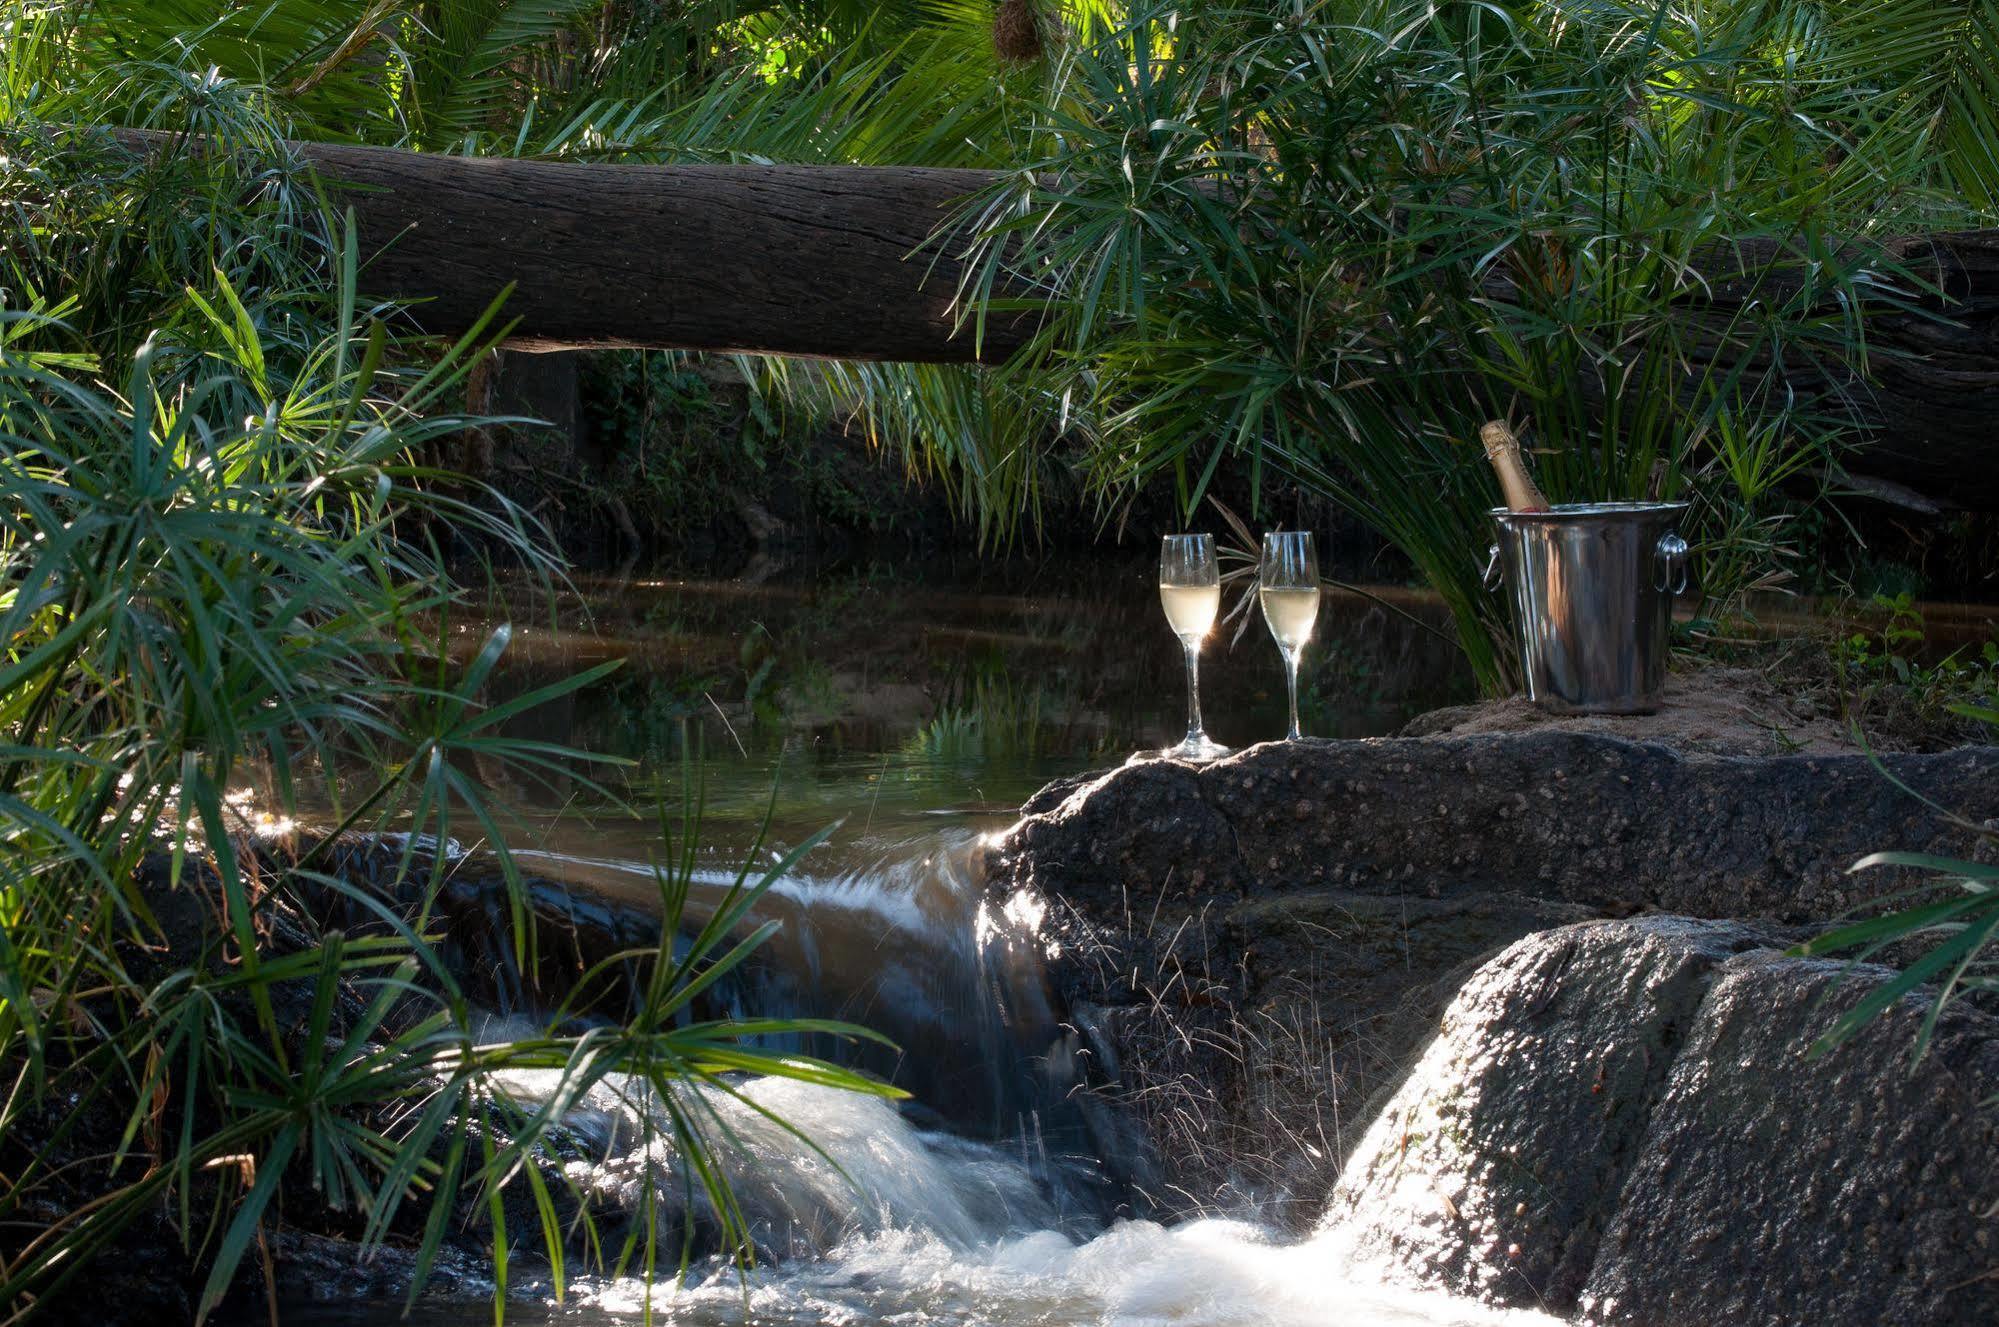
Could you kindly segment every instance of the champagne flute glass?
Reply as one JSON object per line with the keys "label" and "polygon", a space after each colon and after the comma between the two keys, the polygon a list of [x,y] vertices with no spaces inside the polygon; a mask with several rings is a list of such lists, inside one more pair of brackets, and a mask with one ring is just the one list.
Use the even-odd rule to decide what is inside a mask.
{"label": "champagne flute glass", "polygon": [[1214,622],[1220,605],[1220,574],[1213,537],[1209,534],[1167,535],[1163,541],[1159,580],[1160,598],[1170,627],[1184,648],[1188,681],[1188,733],[1179,744],[1160,753],[1165,757],[1195,762],[1208,761],[1228,754],[1228,749],[1209,738],[1203,728],[1199,701],[1198,657],[1201,644]]}
{"label": "champagne flute glass", "polygon": [[1321,594],[1313,536],[1308,532],[1270,532],[1264,538],[1258,576],[1259,601],[1265,621],[1282,654],[1285,663],[1289,701],[1289,727],[1286,740],[1301,739],[1298,706],[1298,669],[1303,650],[1310,638],[1315,622]]}

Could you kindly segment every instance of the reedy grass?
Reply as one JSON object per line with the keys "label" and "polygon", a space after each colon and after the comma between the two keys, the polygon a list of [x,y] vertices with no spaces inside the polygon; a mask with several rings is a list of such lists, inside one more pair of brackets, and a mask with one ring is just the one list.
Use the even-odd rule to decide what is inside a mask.
{"label": "reedy grass", "polygon": [[[587,1211],[566,1218],[534,1158],[567,1101],[610,1074],[631,1075],[658,1105],[643,1127],[670,1130],[732,1253],[747,1258],[750,1236],[710,1151],[722,1122],[696,1086],[732,1094],[735,1074],[773,1073],[860,1091],[893,1091],[828,1063],[761,1050],[757,1038],[798,1029],[863,1037],[846,1025],[692,1018],[691,1002],[747,958],[764,935],[748,912],[793,858],[737,886],[675,954],[692,870],[696,803],[676,836],[663,820],[659,887],[667,944],[643,958],[639,1012],[624,1025],[573,1032],[556,1009],[541,1036],[482,1046],[467,1002],[427,941],[429,904],[407,916],[322,869],[323,848],[281,865],[250,849],[232,791],[262,781],[280,813],[323,804],[339,830],[397,829],[410,835],[399,867],[434,897],[445,859],[414,851],[420,837],[476,832],[504,865],[517,952],[534,945],[501,811],[470,769],[576,773],[583,754],[501,735],[507,717],[594,681],[598,669],[495,705],[480,696],[510,637],[501,627],[469,658],[455,647],[464,597],[439,549],[438,529],[473,533],[545,582],[561,574],[539,528],[497,494],[476,494],[418,458],[472,421],[454,411],[464,370],[498,323],[421,359],[356,299],[356,242],[323,208],[254,92],[146,65],[104,73],[126,95],[155,88],[157,123],[184,101],[217,150],[156,163],[95,134],[48,129],[37,104],[10,101],[9,202],[26,223],[0,261],[7,306],[0,348],[0,1132],[6,1157],[0,1309],[9,1321],[33,1315],[144,1214],[164,1209],[203,1281],[199,1313],[217,1305],[281,1208],[302,1198],[356,1221],[363,1242],[414,1237],[420,1250],[412,1294],[468,1204],[487,1209],[502,1293],[511,1249],[537,1239],[561,1283],[575,1245],[603,1265],[657,1272],[667,1240],[650,1201],[620,1249],[598,1240]],[[365,935],[317,931],[293,897],[306,881],[347,894],[379,920]],[[524,1067],[560,1070],[562,1086],[547,1104],[524,1112],[494,1086],[495,1074]],[[510,1231],[501,1189],[526,1184],[536,1231]],[[162,917],[191,903],[213,913],[191,938]],[[21,1223],[52,1202],[62,1214],[28,1234]]]}
{"label": "reedy grass", "polygon": [[[1946,1009],[1967,994],[1989,995],[1999,990],[1999,867],[1988,862],[1901,851],[1880,851],[1855,862],[1850,871],[1902,868],[1928,872],[1931,880],[1889,897],[1894,906],[1876,916],[1850,921],[1793,948],[1791,954],[1816,957],[1852,952],[1851,964],[1862,964],[1887,953],[1900,969],[1841,1012],[1811,1048],[1813,1054],[1827,1053],[1855,1037],[1871,1022],[1908,997],[1927,998],[1929,1006],[1911,1042],[1911,1067],[1927,1054]],[[1880,773],[1936,813],[1989,845],[1997,836],[1991,821],[1977,822],[1921,796],[1895,779],[1876,761]],[[1999,729],[1999,708],[1967,703],[1950,707],[1961,716]]]}
{"label": "reedy grass", "polygon": [[998,372],[1065,402],[1080,463],[1109,505],[1144,484],[1171,483],[1190,516],[1224,464],[1282,472],[1329,495],[1389,539],[1448,602],[1474,673],[1491,689],[1510,677],[1503,605],[1477,581],[1497,492],[1474,439],[1482,420],[1510,416],[1527,435],[1540,482],[1554,501],[1690,497],[1704,613],[1732,612],[1746,589],[1782,578],[1791,490],[1832,474],[1868,372],[1865,314],[1911,307],[1927,276],[1882,242],[1895,227],[1944,225],[1973,215],[1947,192],[1954,171],[1980,168],[1974,158],[1925,159],[1897,112],[1911,89],[1854,73],[1897,66],[1912,35],[1807,20],[1809,6],[1690,4],[1433,5],[1419,0],[1325,0],[1273,23],[1267,8],[1234,4],[1133,5],[1119,30],[1071,48],[1040,111],[1039,147],[1008,180],[965,208],[948,240],[974,258],[960,297],[967,322],[1029,302],[1051,310],[1034,351]]}

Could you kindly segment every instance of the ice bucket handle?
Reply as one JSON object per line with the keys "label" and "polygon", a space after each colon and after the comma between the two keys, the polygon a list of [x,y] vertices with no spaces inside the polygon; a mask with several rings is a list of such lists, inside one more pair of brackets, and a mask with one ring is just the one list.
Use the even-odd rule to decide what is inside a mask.
{"label": "ice bucket handle", "polygon": [[1485,589],[1489,591],[1498,589],[1500,581],[1500,547],[1498,543],[1494,543],[1489,546],[1488,557],[1481,576],[1481,581]]}
{"label": "ice bucket handle", "polygon": [[1655,588],[1670,595],[1679,595],[1687,589],[1688,579],[1689,544],[1674,531],[1669,531],[1661,536],[1655,548]]}

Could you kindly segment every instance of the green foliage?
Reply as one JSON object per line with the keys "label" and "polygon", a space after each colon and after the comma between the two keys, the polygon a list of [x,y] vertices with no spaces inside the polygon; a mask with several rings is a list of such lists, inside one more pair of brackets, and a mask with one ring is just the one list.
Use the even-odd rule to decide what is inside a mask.
{"label": "green foliage", "polygon": [[1999,870],[1985,864],[1916,853],[1875,853],[1855,864],[1854,870],[1894,867],[1932,872],[1935,882],[1900,896],[1910,905],[1830,932],[1791,951],[1799,956],[1819,956],[1859,949],[1852,962],[1863,963],[1898,945],[1912,944],[1923,950],[1919,956],[1840,1016],[1812,1048],[1821,1053],[1848,1040],[1895,1003],[1932,985],[1928,1011],[1912,1045],[1912,1058],[1919,1060],[1926,1052],[1943,1011],[1965,993],[1999,989],[1999,968],[1990,952],[1999,929]]}
{"label": "green foliage", "polygon": [[862,440],[847,437],[826,403],[796,389],[786,372],[740,371],[747,358],[638,351],[592,354],[581,377],[581,398],[593,447],[604,459],[585,483],[618,494],[639,526],[684,538],[709,532],[718,521],[745,520],[753,526],[771,515],[874,537],[895,534],[907,504],[894,501],[901,479],[886,470]]}
{"label": "green foliage", "polygon": [[277,0],[221,8],[198,0],[99,0],[68,7],[13,0],[48,36],[37,54],[73,70],[142,60],[211,70],[222,80],[262,87],[277,100],[300,136],[487,154],[617,156],[654,160],[766,155],[798,160],[976,159],[999,128],[993,89],[1033,78],[1031,71],[1000,76],[990,48],[990,9],[975,0],[898,0],[891,4],[704,1],[670,5],[598,0]]}
{"label": "green foliage", "polygon": [[[99,360],[115,375],[149,337],[159,338],[153,372],[178,382],[220,341],[217,323],[187,296],[189,284],[225,285],[254,307],[260,339],[291,347],[318,332],[334,255],[324,240],[319,203],[307,172],[283,147],[252,95],[238,85],[188,77],[177,69],[148,66],[104,72],[87,85],[41,101],[0,126],[0,203],[7,215],[7,240],[0,252],[0,307],[36,314],[32,340],[37,354],[67,353],[72,369]],[[102,129],[76,127],[94,101],[136,95],[140,85],[151,88],[158,101],[142,124],[157,125],[179,107],[209,137],[209,150],[197,153],[180,147],[150,155],[124,149]],[[11,348],[24,353],[28,344],[16,335]]]}
{"label": "green foliage", "polygon": [[1842,696],[1849,715],[1862,714],[1885,688],[1897,687],[1921,718],[1936,723],[1951,714],[1967,715],[1967,707],[1992,707],[1999,699],[1999,639],[1987,639],[1975,649],[1963,646],[1939,658],[1924,658],[1927,638],[1921,611],[1907,591],[1891,596],[1876,593],[1870,606],[1884,618],[1876,629],[1853,631],[1833,643],[1832,658]]}
{"label": "green foliage", "polygon": [[1902,651],[1925,642],[1921,613],[1910,595],[1903,593],[1892,597],[1877,594],[1872,601],[1874,607],[1887,613],[1886,621],[1877,632],[1856,632],[1839,642],[1836,656],[1844,666],[1865,671],[1877,671],[1895,676],[1900,681],[1907,682],[1914,677],[1917,667]]}
{"label": "green foliage", "polygon": [[717,400],[712,387],[687,357],[670,353],[632,352],[594,355],[587,361],[579,386],[589,434],[610,457],[609,485],[635,499],[640,510],[665,522],[705,520],[728,508],[733,481],[763,468],[757,436],[738,413]]}
{"label": "green foliage", "polygon": [[1024,524],[1039,525],[1043,501],[1056,480],[1062,462],[1047,451],[1065,433],[1066,401],[1036,375],[1019,375],[946,365],[882,364],[838,361],[801,369],[790,365],[774,373],[775,387],[800,409],[828,413],[860,431],[870,445],[901,455],[908,476],[945,487],[957,515],[976,525],[982,545],[1002,545],[1012,540]]}
{"label": "green foliage", "polygon": [[[20,1],[9,88],[83,84],[110,59],[166,60],[267,89],[298,133],[448,150],[622,160],[879,162],[998,167],[1008,178],[938,243],[970,250],[980,270],[960,302],[968,332],[1022,302],[1055,301],[1038,353],[1000,370],[908,365],[764,366],[751,374],[812,418],[835,413],[950,492],[990,543],[1037,524],[1045,491],[1079,470],[1113,519],[1142,485],[1170,485],[1189,514],[1224,467],[1287,475],[1331,494],[1398,545],[1447,601],[1475,673],[1493,687],[1509,667],[1503,604],[1476,582],[1494,490],[1471,439],[1484,418],[1515,419],[1554,498],[1686,498],[1703,601],[1696,631],[1740,612],[1747,592],[1783,586],[1854,420],[1849,397],[1870,369],[1863,314],[1907,304],[1932,275],[1883,241],[1897,229],[1953,225],[1989,213],[1999,176],[1990,111],[1999,0],[1472,2],[1325,0],[1286,11],[1232,2],[1061,5],[1071,38],[1038,66],[1006,67],[993,56],[990,6],[973,0],[647,5],[615,0],[278,0],[220,11],[178,0],[50,6]],[[107,87],[91,95],[97,118],[141,120],[146,99]]]}
{"label": "green foliage", "polygon": [[1861,0],[1857,3],[1784,4],[1764,2],[1793,32],[1822,41],[1828,52],[1826,77],[1850,79],[1866,89],[1868,116],[1856,119],[1850,131],[1861,148],[1916,180],[1949,188],[1986,214],[1999,207],[1999,7],[1988,0]]}
{"label": "green foliage", "polygon": [[1017,682],[998,668],[980,669],[970,680],[970,685],[957,688],[961,695],[940,705],[938,713],[907,740],[903,749],[910,756],[933,761],[986,763],[997,760],[1033,760],[1049,745],[1051,713],[1055,708],[1044,685]]}
{"label": "green foliage", "polygon": [[[103,0],[66,8],[14,1],[39,17],[12,46],[22,62],[72,83],[106,63],[152,60],[213,70],[221,83],[258,85],[275,101],[297,137],[364,141],[436,150],[617,161],[798,161],[1005,167],[1022,159],[1026,99],[1037,97],[1046,68],[1002,66],[992,48],[992,8],[982,0],[899,0],[892,4],[695,2],[668,6],[609,0],[271,0],[221,11],[186,0]],[[992,457],[957,488],[961,507],[999,536],[1018,524],[996,500],[1031,506],[1039,467],[1022,471],[1020,431],[1045,434],[1039,403],[965,370],[840,365],[822,375],[807,367],[747,370],[794,404],[797,419],[849,415],[871,441],[903,447],[912,472],[970,474],[942,458]],[[1083,31],[1104,30],[1117,7],[1081,0],[1062,8]],[[87,119],[138,122],[132,100],[100,99]],[[942,422],[951,430],[948,446],[928,441]],[[993,479],[1017,475],[1003,500]]]}
{"label": "green foliage", "polygon": [[[477,493],[415,458],[472,422],[452,410],[482,334],[419,356],[357,302],[355,239],[321,211],[260,97],[220,78],[145,65],[102,69],[102,84],[163,123],[214,133],[215,152],[144,160],[102,135],[46,127],[77,108],[68,91],[29,101],[11,69],[5,177],[18,227],[0,262],[0,800],[0,1148],[6,1151],[0,1227],[17,1232],[0,1267],[0,1301],[11,1314],[48,1302],[131,1222],[164,1211],[206,1278],[200,1305],[212,1309],[286,1199],[351,1218],[368,1242],[417,1233],[426,1263],[471,1205],[489,1211],[501,1285],[510,1244],[538,1234],[561,1279],[568,1244],[537,1155],[568,1100],[604,1081],[642,1093],[720,1221],[725,1245],[747,1257],[747,1232],[710,1153],[719,1095],[742,1073],[772,1073],[866,1092],[887,1090],[825,1063],[759,1050],[758,1039],[793,1025],[693,1017],[692,1001],[747,957],[763,936],[748,911],[789,863],[738,884],[678,950],[643,956],[639,1013],[626,1024],[576,1033],[557,1009],[542,1035],[490,1045],[427,934],[444,862],[414,845],[474,833],[494,849],[507,877],[515,959],[535,947],[503,812],[474,773],[577,778],[580,754],[502,735],[510,717],[598,680],[602,668],[493,704],[484,690],[511,637],[504,626],[468,650],[458,625],[467,601],[429,534],[442,526],[472,534],[545,583],[561,571],[538,528],[498,494]],[[422,901],[407,919],[371,888],[325,873],[323,845],[290,862],[256,850],[243,792],[264,786],[279,817],[316,805],[341,829],[396,829],[410,835],[385,890],[413,882]],[[692,823],[662,827],[661,899],[670,937],[680,924],[694,865]],[[589,1235],[605,1266],[655,1265],[663,1241],[650,1205],[618,1248]],[[377,922],[355,935],[320,930],[300,901],[316,889],[346,896]],[[500,1076],[524,1068],[554,1070],[560,1087],[541,1107],[516,1106]],[[538,1232],[509,1232],[499,1189],[525,1183]]]}
{"label": "green foliage", "polygon": [[1496,493],[1474,440],[1482,420],[1509,416],[1525,430],[1541,483],[1555,501],[1690,497],[1702,587],[1712,613],[1784,575],[1788,487],[1828,468],[1853,420],[1843,392],[1867,362],[1862,310],[1901,305],[1924,278],[1881,242],[1890,227],[1968,216],[1944,191],[1977,154],[1940,159],[1901,111],[1908,89],[1882,81],[1911,44],[1941,54],[1942,39],[1913,30],[1868,33],[1803,4],[1434,5],[1416,0],[1336,0],[1272,24],[1267,8],[1233,4],[1133,5],[1122,28],[1073,50],[1040,114],[1035,153],[960,219],[978,258],[966,308],[1001,311],[1020,290],[1055,301],[1037,354],[1000,374],[1063,410],[1089,476],[1109,500],[1150,482],[1172,483],[1190,514],[1225,463],[1288,473],[1334,497],[1392,540],[1446,598],[1475,671],[1491,686],[1507,671],[1500,603],[1476,582]]}
{"label": "green foliage", "polygon": [[[1885,913],[1829,931],[1790,952],[1803,956],[1820,956],[1858,950],[1851,961],[1858,964],[1884,955],[1901,968],[1841,1015],[1811,1049],[1822,1053],[1852,1038],[1871,1021],[1908,996],[1928,992],[1929,1008],[1912,1043],[1912,1060],[1923,1058],[1946,1007],[1967,993],[1999,991],[1999,868],[1985,862],[1951,859],[1920,853],[1880,852],[1854,863],[1853,871],[1883,868],[1925,871],[1932,880],[1893,897],[1899,906]],[[1932,804],[1932,809],[1988,842],[1994,837],[1991,825],[1968,821]],[[1999,725],[1999,707],[1962,705],[1959,713],[1988,725]]]}

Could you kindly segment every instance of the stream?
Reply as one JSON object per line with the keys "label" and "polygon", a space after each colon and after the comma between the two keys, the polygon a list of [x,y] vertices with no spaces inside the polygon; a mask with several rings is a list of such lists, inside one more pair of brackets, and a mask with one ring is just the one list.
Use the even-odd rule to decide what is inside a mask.
{"label": "stream", "polygon": [[[1102,1106],[1079,1091],[1078,1041],[1041,979],[1037,899],[982,902],[976,850],[1042,784],[1178,738],[1185,710],[1181,665],[1143,565],[1113,565],[1063,577],[1047,570],[855,567],[748,582],[657,576],[588,583],[518,630],[500,695],[517,694],[608,657],[627,665],[595,688],[517,716],[509,733],[624,757],[633,764],[522,787],[489,770],[491,787],[516,816],[523,869],[616,897],[649,899],[660,824],[619,806],[678,801],[691,768],[704,786],[695,908],[721,895],[745,855],[767,862],[830,823],[839,827],[766,896],[762,915],[781,923],[738,996],[746,1013],[843,1018],[879,1029],[901,1048],[846,1057],[914,1094],[904,1105],[789,1082],[759,1081],[748,1095],[816,1141],[824,1156],[741,1104],[717,1103],[737,1135],[729,1165],[764,1260],[750,1275],[698,1262],[686,1286],[632,1279],[572,1281],[561,1304],[546,1296],[509,1306],[507,1322],[609,1324],[642,1318],[690,1324],[1189,1324],[1457,1324],[1552,1321],[1382,1284],[1343,1257],[1337,1229],[1299,1240],[1227,1214],[1161,1225],[1145,1188],[1147,1165]],[[1466,698],[1450,648],[1397,608],[1438,625],[1435,609],[1390,587],[1380,597],[1329,596],[1301,683],[1306,731],[1345,737],[1391,732],[1416,712]],[[651,1185],[677,1230],[680,1190],[671,1144],[653,1136],[653,1105],[640,1088],[608,1083],[570,1118],[590,1153],[570,1176],[600,1201],[631,1211]],[[1284,702],[1280,660],[1258,621],[1231,650],[1212,643],[1202,679],[1210,733],[1235,746],[1282,733]],[[400,1304],[287,1305],[284,1322],[340,1327],[398,1318]],[[424,1302],[407,1321],[441,1327],[491,1322],[490,1301]],[[510,1090],[531,1101],[554,1085],[522,1073]]]}

